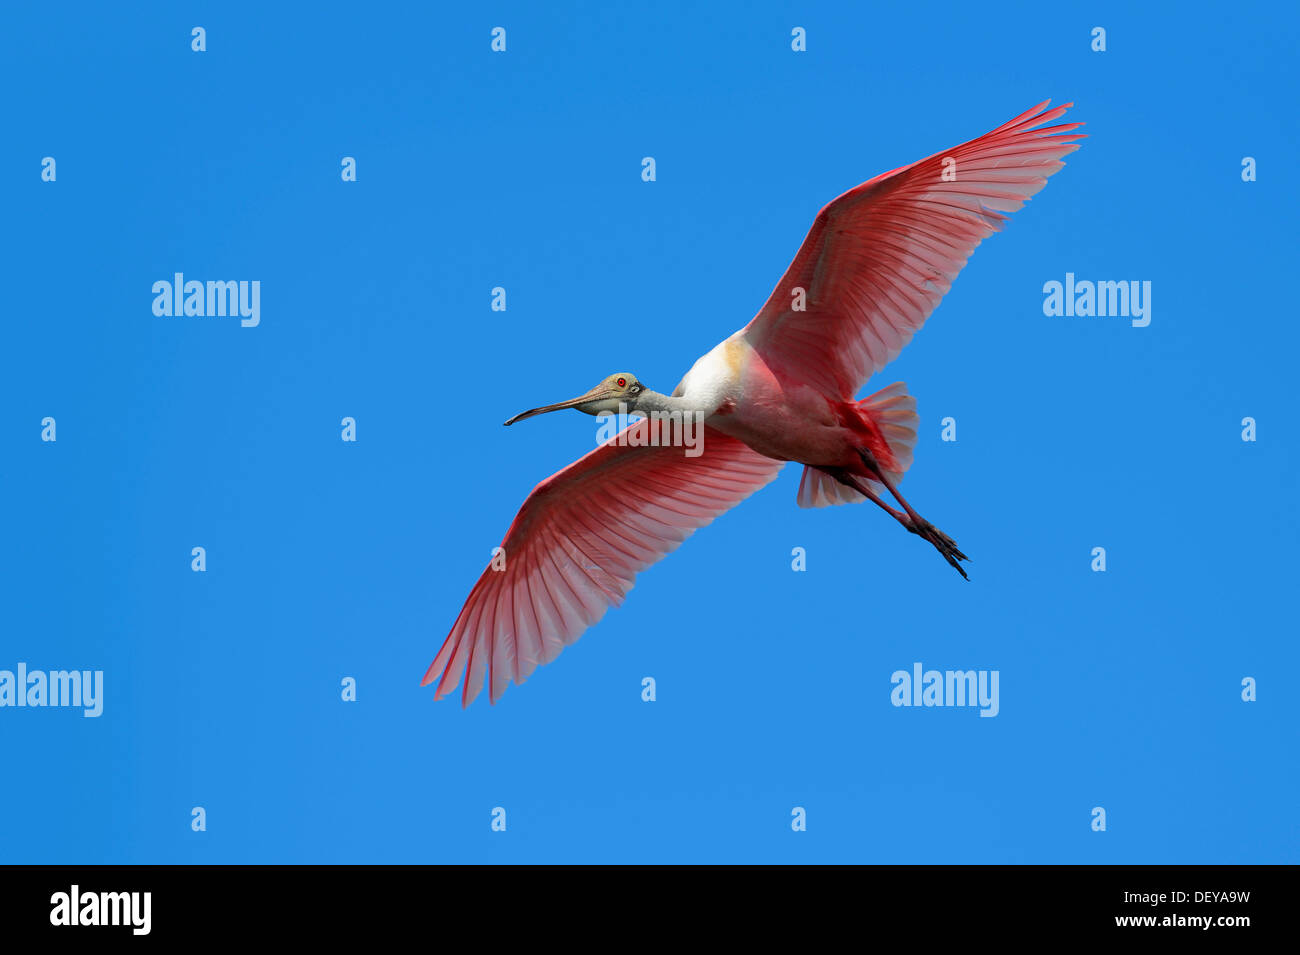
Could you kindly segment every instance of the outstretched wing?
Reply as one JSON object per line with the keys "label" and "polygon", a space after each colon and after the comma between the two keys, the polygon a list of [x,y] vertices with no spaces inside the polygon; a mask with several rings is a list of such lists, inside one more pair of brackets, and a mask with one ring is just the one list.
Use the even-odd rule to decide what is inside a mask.
{"label": "outstretched wing", "polygon": [[[1047,177],[1063,167],[1062,157],[1077,149],[1083,134],[1067,135],[1082,123],[1036,128],[1061,117],[1072,103],[1046,111],[1046,101],[984,136],[875,178],[852,189],[821,210],[795,258],[763,308],[741,333],[777,374],[817,386],[827,395],[849,400],[867,380],[900,352],[940,301],[976,246],[1045,185]],[[795,311],[795,290],[803,288],[805,310]]]}
{"label": "outstretched wing", "polygon": [[602,617],[609,605],[618,606],[633,585],[636,574],[677,547],[688,536],[774,479],[783,463],[760,455],[739,441],[704,426],[701,455],[690,457],[683,446],[649,445],[650,421],[642,419],[577,461],[538,484],[524,503],[502,542],[505,569],[487,568],[478,581],[420,685],[427,685],[441,674],[436,693],[438,699],[452,691],[468,666],[461,702],[466,706],[478,695],[490,671],[490,698],[495,703],[511,681],[521,684],[539,664],[548,663]]}

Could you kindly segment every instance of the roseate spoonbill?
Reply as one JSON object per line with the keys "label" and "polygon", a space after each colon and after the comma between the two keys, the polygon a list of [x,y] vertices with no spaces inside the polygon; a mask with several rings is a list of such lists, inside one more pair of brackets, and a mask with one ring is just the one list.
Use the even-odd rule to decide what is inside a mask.
{"label": "roseate spoonbill", "polygon": [[[805,465],[796,503],[807,508],[869,500],[934,547],[964,578],[962,551],[900,496],[898,485],[912,461],[918,421],[914,400],[900,381],[855,402],[855,392],[898,353],[933,311],[976,246],[1040,189],[1078,145],[1077,123],[1043,127],[1062,116],[1070,104],[1048,110],[1046,101],[985,135],[863,183],[822,208],[792,263],[754,320],[697,361],[670,396],[651,390],[630,373],[613,374],[579,397],[523,412],[505,423],[568,407],[593,415],[622,410],[649,415],[538,485],[524,502],[494,559],[475,585],[421,685],[438,678],[437,699],[455,689],[467,667],[462,694],[464,706],[478,695],[487,676],[494,703],[512,680],[519,684],[623,600],[639,572],[678,546],[687,536],[774,479],[786,460]],[[703,454],[693,456],[649,434],[657,416],[676,413],[703,422]]]}

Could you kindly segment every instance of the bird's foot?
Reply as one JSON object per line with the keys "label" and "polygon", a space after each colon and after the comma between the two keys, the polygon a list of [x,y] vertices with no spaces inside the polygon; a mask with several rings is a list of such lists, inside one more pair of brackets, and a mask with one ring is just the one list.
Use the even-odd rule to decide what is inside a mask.
{"label": "bird's foot", "polygon": [[924,519],[918,521],[911,521],[906,525],[909,531],[927,540],[936,548],[949,564],[961,574],[964,579],[969,579],[965,571],[960,565],[959,561],[969,561],[968,557],[958,549],[954,541],[950,537]]}

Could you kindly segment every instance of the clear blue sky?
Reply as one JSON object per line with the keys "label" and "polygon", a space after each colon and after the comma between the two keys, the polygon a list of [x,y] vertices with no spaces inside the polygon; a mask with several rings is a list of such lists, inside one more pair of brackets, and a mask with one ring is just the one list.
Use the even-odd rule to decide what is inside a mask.
{"label": "clear blue sky", "polygon": [[[899,5],[494,5],[489,12],[369,3],[339,7],[160,3],[11,8],[0,40],[7,97],[4,182],[7,340],[0,354],[5,531],[0,669],[103,669],[105,712],[2,708],[4,862],[479,861],[1297,862],[1296,435],[1296,13],[1277,5],[1210,7]],[[435,702],[417,683],[528,489],[593,444],[593,421],[571,412],[502,429],[509,414],[572,395],[621,370],[667,392],[697,357],[750,319],[780,277],[820,206],[860,181],[985,132],[1045,98],[1072,101],[1089,137],[1042,193],[978,250],[924,330],[868,392],[901,377],[918,397],[923,429],[904,493],[972,557],[970,584],[875,508],[796,509],[797,467],[642,576],[627,603],[496,706]],[[891,706],[892,672],[923,666],[1000,672],[1000,712]],[[151,285],[173,276],[261,282],[261,320],[155,317]],[[1043,315],[1043,283],[1077,278],[1152,282],[1152,323]],[[492,27],[507,28],[507,53],[489,51]],[[343,416],[357,419],[357,443],[339,440]],[[507,312],[490,311],[493,286],[507,288]],[[1092,27],[1107,28],[1107,52],[1090,50]],[[340,181],[343,156],[356,157],[357,182]],[[657,702],[641,702],[642,677],[657,679]],[[342,678],[357,680],[358,702],[340,701]],[[192,547],[206,547],[207,572],[191,571]],[[207,832],[191,832],[192,807],[206,808]],[[206,53],[190,51],[193,26],[206,28]],[[790,51],[794,26],[807,29],[807,52]],[[791,548],[806,548],[807,572],[791,571]],[[641,181],[643,156],[656,157],[657,182]],[[1245,156],[1258,160],[1258,182],[1241,181]],[[807,832],[791,831],[794,806],[807,809]],[[56,158],[57,181],[40,181],[44,156]],[[507,809],[507,832],[489,830],[496,806]],[[44,417],[57,419],[57,442],[40,440]],[[1258,441],[1240,440],[1245,416],[1257,419]],[[1093,547],[1106,548],[1107,571],[1091,571]]]}

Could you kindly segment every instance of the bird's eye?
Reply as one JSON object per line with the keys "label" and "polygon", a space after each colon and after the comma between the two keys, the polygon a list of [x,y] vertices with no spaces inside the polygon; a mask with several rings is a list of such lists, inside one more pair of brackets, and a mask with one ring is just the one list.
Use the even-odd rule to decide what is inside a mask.
{"label": "bird's eye", "polygon": [[616,384],[620,387],[626,387],[626,378],[620,377],[616,379]]}

